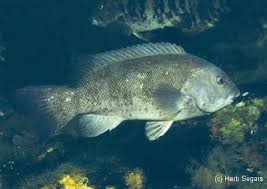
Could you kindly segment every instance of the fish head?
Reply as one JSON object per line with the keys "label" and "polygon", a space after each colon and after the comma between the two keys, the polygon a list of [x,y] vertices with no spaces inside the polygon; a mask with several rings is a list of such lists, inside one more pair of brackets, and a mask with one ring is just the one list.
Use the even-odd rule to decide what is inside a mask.
{"label": "fish head", "polygon": [[214,112],[223,108],[231,104],[240,94],[240,92],[233,82],[231,80],[221,69],[210,63],[206,62],[205,66],[193,70],[191,74],[185,83],[182,89],[183,92],[191,97],[195,102],[195,106],[203,112],[207,114]]}
{"label": "fish head", "polygon": [[100,27],[105,27],[112,23],[116,21],[121,14],[121,13],[117,4],[116,1],[109,1],[102,0],[98,1],[94,9],[93,10],[91,15],[89,19],[92,25]]}

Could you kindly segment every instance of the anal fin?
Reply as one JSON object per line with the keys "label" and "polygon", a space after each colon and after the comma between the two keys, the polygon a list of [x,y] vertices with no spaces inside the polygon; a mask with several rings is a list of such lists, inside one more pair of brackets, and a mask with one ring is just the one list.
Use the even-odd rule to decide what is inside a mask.
{"label": "anal fin", "polygon": [[156,140],[157,139],[161,136],[165,134],[171,126],[173,122],[174,121],[157,121],[153,122],[147,122],[145,128],[145,132],[148,139],[152,141],[152,140]]}

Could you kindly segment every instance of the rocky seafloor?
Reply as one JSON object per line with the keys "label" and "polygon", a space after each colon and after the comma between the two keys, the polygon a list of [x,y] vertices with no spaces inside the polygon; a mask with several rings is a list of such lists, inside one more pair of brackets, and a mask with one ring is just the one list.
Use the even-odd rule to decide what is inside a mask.
{"label": "rocky seafloor", "polygon": [[[67,1],[63,3],[58,1],[34,2],[36,1],[21,2],[17,1],[1,2],[0,23],[0,170],[0,189],[59,189],[118,189],[122,188],[137,189],[199,189],[226,189],[230,188],[243,189],[263,189],[267,187],[267,109],[267,25],[267,4],[262,0],[254,1],[235,1],[230,6],[231,12],[226,15],[211,29],[195,35],[189,35],[175,29],[167,29],[156,31],[153,35],[152,42],[167,41],[180,44],[189,52],[205,58],[219,66],[229,74],[241,91],[243,95],[239,101],[209,116],[176,123],[167,133],[157,141],[149,142],[144,135],[144,121],[133,121],[124,123],[117,129],[95,138],[86,139],[67,136],[57,136],[43,144],[39,142],[33,130],[37,125],[24,115],[16,110],[16,106],[12,95],[15,89],[25,85],[44,84],[60,84],[66,82],[64,77],[69,70],[70,59],[74,55],[87,52],[93,53],[144,42],[132,36],[127,36],[122,33],[113,32],[107,28],[97,28],[89,25],[87,17],[88,3],[84,1],[77,2]],[[244,182],[215,182],[215,178],[228,176],[241,178],[245,175]]]}

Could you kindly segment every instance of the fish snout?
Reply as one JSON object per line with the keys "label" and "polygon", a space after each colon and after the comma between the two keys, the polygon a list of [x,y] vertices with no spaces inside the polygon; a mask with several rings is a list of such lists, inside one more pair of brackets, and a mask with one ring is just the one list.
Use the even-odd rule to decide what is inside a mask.
{"label": "fish snout", "polygon": [[89,19],[89,23],[90,21],[91,25],[96,26],[102,26],[103,24],[100,20],[94,17],[90,18]]}
{"label": "fish snout", "polygon": [[239,89],[235,88],[233,93],[230,97],[229,95],[229,98],[228,98],[230,102],[232,102],[239,98],[241,93],[240,93]]}
{"label": "fish snout", "polygon": [[96,26],[100,23],[94,18],[91,18],[90,21],[91,24],[95,26]]}
{"label": "fish snout", "polygon": [[236,88],[235,92],[234,93],[234,98],[236,98],[240,96],[241,95],[240,90]]}

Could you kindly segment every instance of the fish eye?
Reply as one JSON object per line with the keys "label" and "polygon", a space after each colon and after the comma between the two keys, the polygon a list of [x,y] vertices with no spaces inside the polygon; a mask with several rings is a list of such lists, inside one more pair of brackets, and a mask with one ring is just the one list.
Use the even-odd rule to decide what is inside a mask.
{"label": "fish eye", "polygon": [[105,5],[101,4],[99,6],[98,4],[98,9],[101,10],[103,10],[104,6]]}
{"label": "fish eye", "polygon": [[216,79],[217,84],[220,85],[224,84],[224,80],[219,76],[217,76]]}

